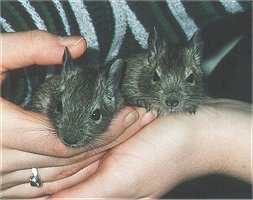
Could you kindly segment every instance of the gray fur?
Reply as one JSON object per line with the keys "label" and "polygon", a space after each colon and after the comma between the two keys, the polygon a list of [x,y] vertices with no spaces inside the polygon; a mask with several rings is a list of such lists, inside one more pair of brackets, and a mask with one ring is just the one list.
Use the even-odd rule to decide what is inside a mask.
{"label": "gray fur", "polygon": [[[63,60],[62,72],[58,75],[52,77],[40,87],[38,91],[34,94],[30,103],[28,104],[27,109],[37,112],[41,112],[48,116],[54,127],[59,137],[66,145],[74,147],[80,147],[89,144],[94,141],[95,138],[105,132],[112,120],[119,111],[123,103],[122,98],[119,92],[119,82],[121,78],[122,71],[122,60],[119,59],[114,62],[110,68],[109,73],[105,70],[99,71],[93,68],[75,66],[66,49]],[[101,117],[97,120],[93,120],[99,115],[98,108],[101,112]]]}
{"label": "gray fur", "polygon": [[[126,59],[126,71],[123,83],[122,94],[127,105],[131,105],[144,107],[149,110],[156,109],[160,115],[164,115],[175,112],[188,112],[191,114],[196,112],[196,108],[204,103],[204,99],[205,93],[203,80],[204,76],[200,66],[201,66],[202,52],[202,43],[200,39],[199,33],[196,33],[186,46],[173,47],[158,37],[155,29],[153,35],[149,38],[149,49],[145,53],[138,54],[130,58]],[[193,83],[190,83],[193,77]]]}
{"label": "gray fur", "polygon": [[[187,45],[182,47],[172,47],[165,42],[159,39],[154,29],[154,35],[149,38],[149,49],[145,52],[126,59],[126,68],[125,75],[122,82],[122,76],[124,69],[123,64],[123,60],[118,59],[110,66],[109,70],[99,70],[99,67],[81,67],[75,64],[66,49],[63,57],[62,72],[46,81],[33,96],[31,102],[28,104],[27,109],[47,115],[54,127],[58,136],[67,146],[78,147],[89,145],[96,140],[97,137],[106,131],[110,123],[115,116],[124,105],[139,106],[145,107],[149,110],[156,109],[160,115],[168,114],[174,112],[184,112],[195,113],[197,106],[203,104],[205,94],[203,84],[203,74],[201,68],[202,44],[197,33]],[[187,82],[187,78],[191,73],[193,76],[193,83]],[[98,108],[102,114],[100,118],[96,119]],[[174,104],[178,102],[177,106]]]}

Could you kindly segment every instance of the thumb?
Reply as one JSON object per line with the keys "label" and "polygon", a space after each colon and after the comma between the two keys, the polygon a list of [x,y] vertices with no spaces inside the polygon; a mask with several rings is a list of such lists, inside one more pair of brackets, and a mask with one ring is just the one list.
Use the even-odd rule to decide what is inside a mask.
{"label": "thumb", "polygon": [[56,64],[60,64],[62,60],[62,56],[65,48],[67,46],[73,58],[79,57],[83,53],[86,48],[86,41],[80,36],[76,36],[60,37],[56,35],[51,34],[47,32],[38,30],[32,30],[34,31],[20,32],[10,33],[6,33],[0,34],[1,46],[0,51],[0,66],[2,72],[8,70],[12,70],[18,68],[35,64],[43,65]]}

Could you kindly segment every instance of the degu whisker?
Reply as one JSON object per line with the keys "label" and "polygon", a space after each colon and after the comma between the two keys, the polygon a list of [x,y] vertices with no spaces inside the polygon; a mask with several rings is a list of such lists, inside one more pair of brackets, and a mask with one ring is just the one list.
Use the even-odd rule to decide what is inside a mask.
{"label": "degu whisker", "polygon": [[48,123],[48,121],[44,118],[39,116],[35,116],[31,114],[28,112],[26,112],[22,110],[19,111],[22,112],[24,114],[29,116],[34,119],[38,120],[42,122]]}
{"label": "degu whisker", "polygon": [[53,130],[52,130],[37,128],[33,129],[22,129],[19,131],[24,133],[25,132],[47,132],[55,134],[57,132]]}
{"label": "degu whisker", "polygon": [[[46,128],[50,128],[53,129],[53,128],[49,126],[47,121],[44,120],[43,122],[40,118],[33,117],[32,119],[28,119],[26,118],[25,120],[35,123]],[[24,120],[23,117],[22,120]]]}
{"label": "degu whisker", "polygon": [[28,140],[24,141],[24,145],[31,143],[31,142],[35,144],[39,144],[38,145],[34,145],[34,148],[37,149],[41,148],[41,146],[47,146],[48,142],[51,142],[53,140],[58,140],[58,138],[54,136],[52,138],[50,134],[50,138],[49,135],[38,135],[38,136],[33,138],[32,140]]}

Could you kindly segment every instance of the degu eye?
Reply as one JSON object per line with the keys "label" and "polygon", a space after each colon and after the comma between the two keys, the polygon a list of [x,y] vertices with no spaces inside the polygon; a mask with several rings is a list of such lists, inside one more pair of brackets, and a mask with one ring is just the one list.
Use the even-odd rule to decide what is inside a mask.
{"label": "degu eye", "polygon": [[156,82],[160,80],[160,78],[157,72],[158,71],[155,71],[153,77],[153,81]]}
{"label": "degu eye", "polygon": [[191,73],[186,77],[186,82],[190,83],[188,84],[193,84],[194,82],[194,75],[195,74]]}
{"label": "degu eye", "polygon": [[91,118],[92,120],[97,121],[102,117],[102,114],[100,109],[97,109],[92,113]]}

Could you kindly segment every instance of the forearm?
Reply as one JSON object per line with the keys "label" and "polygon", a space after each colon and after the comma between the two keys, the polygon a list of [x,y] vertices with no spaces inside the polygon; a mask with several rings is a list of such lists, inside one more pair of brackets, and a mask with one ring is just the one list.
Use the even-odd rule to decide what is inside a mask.
{"label": "forearm", "polygon": [[240,103],[240,108],[234,106],[232,110],[230,105],[224,104],[222,108],[221,104],[217,105],[213,104],[205,108],[200,110],[192,120],[198,120],[195,124],[195,134],[190,136],[188,148],[190,152],[186,158],[186,169],[187,174],[186,177],[203,175],[213,173],[221,173],[237,177],[246,181],[251,182],[251,140],[252,142],[251,133],[251,109],[248,104]]}
{"label": "forearm", "polygon": [[198,109],[196,115],[183,114],[171,115],[163,118],[159,118],[145,128],[143,132],[149,141],[144,140],[143,147],[146,143],[150,145],[145,151],[139,155],[145,155],[148,151],[155,152],[153,156],[149,156],[152,160],[156,160],[156,169],[147,173],[149,176],[154,175],[155,177],[151,178],[152,186],[158,184],[160,189],[149,188],[150,193],[149,197],[158,197],[170,190],[180,183],[190,179],[214,173],[218,173],[230,175],[251,183],[251,109],[249,105],[241,102],[236,102],[229,100],[224,100],[224,104],[218,100],[213,102],[204,107]]}

